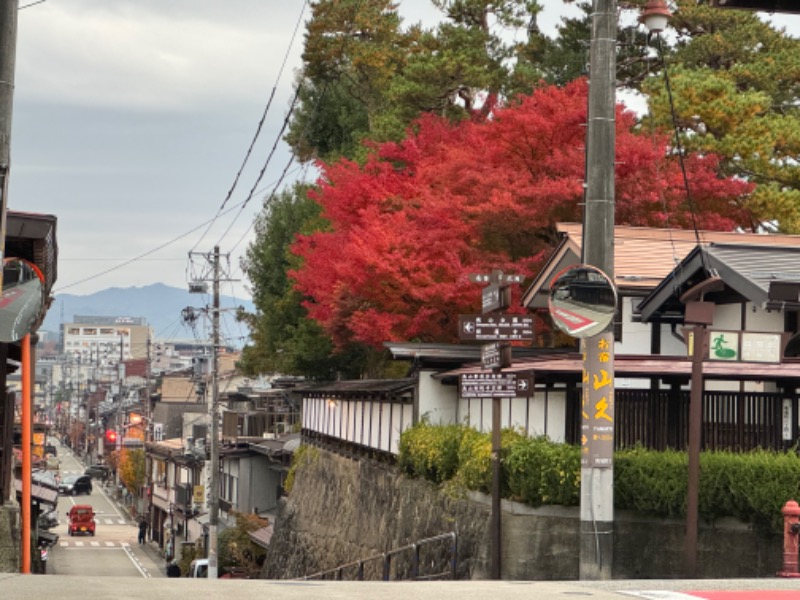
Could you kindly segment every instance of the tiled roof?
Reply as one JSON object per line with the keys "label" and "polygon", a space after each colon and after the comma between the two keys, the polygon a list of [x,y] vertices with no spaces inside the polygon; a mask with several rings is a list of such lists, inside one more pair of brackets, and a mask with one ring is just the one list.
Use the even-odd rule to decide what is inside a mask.
{"label": "tiled roof", "polygon": [[[661,320],[682,320],[684,307],[679,298],[687,289],[705,279],[712,273],[718,274],[724,282],[725,290],[710,293],[705,299],[719,303],[744,300],[768,307],[770,285],[777,282],[800,282],[800,247],[789,245],[720,244],[714,243],[697,247],[655,288],[634,309],[644,321]],[[782,309],[798,310],[796,303],[790,303],[791,307],[784,305]],[[794,236],[780,236],[777,240]]]}
{"label": "tiled roof", "polygon": [[[800,248],[800,236],[686,230],[621,226],[615,226],[614,279],[618,289],[636,293],[646,293],[658,285],[698,244],[732,244],[756,246],[776,246]],[[582,242],[582,225],[578,223],[559,223],[556,228],[565,238],[555,250],[546,266],[537,276],[525,294],[523,301],[526,306],[545,307],[551,279],[563,269],[579,262]]]}
{"label": "tiled roof", "polygon": [[252,542],[264,548],[268,547],[272,537],[273,533],[273,528],[272,524],[254,531],[249,533],[249,536]]}

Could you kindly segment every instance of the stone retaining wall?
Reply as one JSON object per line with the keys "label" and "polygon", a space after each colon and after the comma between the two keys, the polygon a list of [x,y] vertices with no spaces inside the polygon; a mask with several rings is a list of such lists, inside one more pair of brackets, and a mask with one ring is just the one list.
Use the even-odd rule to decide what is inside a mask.
{"label": "stone retaining wall", "polygon": [[[291,494],[280,507],[262,576],[275,579],[298,578],[359,560],[430,537],[451,532],[458,533],[458,577],[462,579],[485,579],[489,573],[489,543],[490,497],[473,493],[461,498],[427,482],[402,476],[394,466],[371,461],[357,461],[322,450],[312,450],[313,458],[306,467],[298,470]],[[578,578],[580,522],[578,508],[546,507],[535,509],[521,504],[503,501],[502,577],[508,580],[569,580]],[[616,514],[613,577],[621,579],[682,578],[684,522],[644,517],[635,514]],[[700,529],[698,536],[698,576],[705,578],[747,577],[771,577],[781,568],[783,540],[761,536],[739,522],[728,521]],[[446,560],[447,549],[441,548],[436,556],[425,557],[429,562]],[[397,565],[399,571],[407,570],[406,563]]]}

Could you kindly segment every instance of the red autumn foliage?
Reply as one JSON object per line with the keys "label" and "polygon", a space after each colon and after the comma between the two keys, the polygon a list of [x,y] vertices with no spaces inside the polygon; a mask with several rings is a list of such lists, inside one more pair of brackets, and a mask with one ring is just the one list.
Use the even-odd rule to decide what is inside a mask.
{"label": "red autumn foliage", "polygon": [[[468,274],[496,269],[533,276],[553,239],[546,234],[558,221],[580,221],[583,187],[587,84],[580,80],[563,88],[546,87],[493,114],[491,120],[453,125],[431,115],[422,117],[403,142],[378,145],[363,167],[346,160],[323,166],[316,197],[331,228],[298,238],[292,250],[303,259],[303,267],[291,273],[298,290],[306,296],[309,315],[320,323],[340,346],[354,340],[379,347],[386,341],[448,342],[457,340],[457,315],[479,312],[481,287],[468,282]],[[690,227],[694,224],[678,160],[669,156],[669,137],[637,134],[635,115],[618,106],[616,136],[616,223],[625,225]],[[697,228],[728,230],[747,221],[738,201],[751,189],[742,181],[717,177],[717,160],[710,156],[690,156],[685,162]]]}

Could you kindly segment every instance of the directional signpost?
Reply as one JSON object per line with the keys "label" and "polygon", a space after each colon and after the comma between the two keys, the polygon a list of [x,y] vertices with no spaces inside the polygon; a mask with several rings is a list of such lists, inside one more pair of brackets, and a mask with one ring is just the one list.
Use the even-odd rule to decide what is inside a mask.
{"label": "directional signpost", "polygon": [[510,373],[481,372],[481,373],[462,374],[460,378],[460,395],[464,398],[513,398],[517,396],[517,385],[516,374]]}
{"label": "directional signpost", "polygon": [[510,341],[529,341],[534,339],[533,317],[498,313],[510,306],[510,284],[523,282],[524,276],[516,274],[506,274],[496,269],[490,274],[471,274],[470,281],[485,284],[482,293],[482,315],[459,315],[459,338],[463,340],[486,341],[481,350],[482,368],[490,371],[462,375],[460,379],[460,394],[462,398],[492,398],[492,501],[491,528],[492,532],[491,559],[491,578],[501,579],[500,549],[501,543],[500,500],[501,399],[529,395],[532,381],[526,378],[518,379],[516,373],[502,373],[502,369],[512,364]]}
{"label": "directional signpost", "polygon": [[534,319],[530,316],[507,314],[496,314],[492,315],[459,315],[459,337],[463,340],[490,341],[532,341],[534,337]]}

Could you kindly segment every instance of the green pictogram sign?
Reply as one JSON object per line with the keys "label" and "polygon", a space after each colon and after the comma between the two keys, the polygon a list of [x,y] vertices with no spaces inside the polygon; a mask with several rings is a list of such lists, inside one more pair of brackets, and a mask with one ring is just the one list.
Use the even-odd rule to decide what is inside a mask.
{"label": "green pictogram sign", "polygon": [[712,360],[726,360],[733,361],[738,360],[738,347],[739,345],[738,334],[727,332],[711,332],[710,339],[709,358]]}

